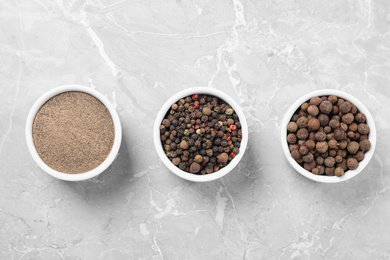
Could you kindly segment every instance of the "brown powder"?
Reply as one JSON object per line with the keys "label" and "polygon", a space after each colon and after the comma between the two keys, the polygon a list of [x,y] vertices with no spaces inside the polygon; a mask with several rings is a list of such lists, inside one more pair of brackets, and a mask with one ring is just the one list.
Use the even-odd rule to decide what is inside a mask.
{"label": "brown powder", "polygon": [[115,133],[113,121],[111,116],[105,105],[93,96],[83,92],[72,91],[62,93],[51,98],[40,108],[34,119],[32,132],[34,145],[40,158],[51,168],[61,172],[73,174],[82,173],[89,171],[99,166],[107,157],[112,149]]}

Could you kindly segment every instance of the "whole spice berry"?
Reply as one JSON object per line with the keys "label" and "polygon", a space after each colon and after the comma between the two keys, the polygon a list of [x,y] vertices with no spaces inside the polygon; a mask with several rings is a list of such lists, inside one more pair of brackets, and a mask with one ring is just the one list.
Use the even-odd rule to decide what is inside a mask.
{"label": "whole spice berry", "polygon": [[319,97],[314,97],[310,99],[309,103],[310,105],[314,105],[316,106],[320,105],[320,104],[323,100]]}
{"label": "whole spice berry", "polygon": [[316,165],[315,161],[310,161],[312,162],[305,162],[303,166],[304,166],[304,168],[308,171],[312,171],[312,169],[316,167]]}
{"label": "whole spice berry", "polygon": [[327,142],[323,142],[323,141],[321,142],[317,142],[316,146],[316,150],[320,153],[325,153],[328,149],[328,147]]}
{"label": "whole spice berry", "polygon": [[359,123],[364,123],[366,120],[366,116],[362,113],[357,113],[355,117],[355,120]]}
{"label": "whole spice berry", "polygon": [[192,97],[193,102],[194,101],[198,100],[198,94],[194,94]]}
{"label": "whole spice berry", "polygon": [[289,132],[293,132],[293,133],[297,131],[298,127],[297,123],[295,122],[289,122],[288,127],[287,125],[287,129]]}
{"label": "whole spice berry", "polygon": [[204,158],[200,155],[196,155],[194,159],[195,162],[197,163],[201,163],[203,159]]}
{"label": "whole spice berry", "polygon": [[359,162],[363,160],[365,156],[363,151],[358,151],[353,157],[357,159]]}
{"label": "whole spice berry", "polygon": [[183,150],[187,150],[189,147],[188,143],[186,142],[188,141],[183,140],[180,144],[180,148],[185,149]]}
{"label": "whole spice berry", "polygon": [[302,145],[299,149],[300,154],[302,155],[306,155],[309,151],[309,150],[306,146]]}
{"label": "whole spice berry", "polygon": [[333,119],[329,121],[329,126],[333,129],[339,128],[340,126],[340,122],[338,120],[334,119]]}
{"label": "whole spice berry", "polygon": [[298,140],[299,139],[307,139],[307,138],[309,135],[309,133],[307,129],[303,128],[301,129],[299,129],[297,133]]}
{"label": "whole spice berry", "polygon": [[193,173],[198,173],[200,171],[201,167],[199,163],[195,162],[193,162],[190,166],[190,172]]}
{"label": "whole spice berry", "polygon": [[314,105],[310,105],[307,110],[308,114],[312,116],[317,116],[319,112],[319,111],[318,107]]}
{"label": "whole spice berry", "polygon": [[321,131],[317,132],[315,135],[315,139],[318,141],[324,141],[326,140],[326,136],[325,132]]}
{"label": "whole spice berry", "polygon": [[233,151],[232,153],[231,151],[230,156],[234,158],[236,155]]}
{"label": "whole spice berry", "polygon": [[344,175],[344,169],[340,167],[338,167],[334,170],[336,171],[334,172],[336,176],[340,177]]}
{"label": "whole spice berry", "polygon": [[323,101],[319,106],[320,111],[325,114],[329,114],[332,110],[333,106],[331,102],[327,101]]}
{"label": "whole spice berry", "polygon": [[198,109],[199,108],[199,104],[195,103],[194,105],[194,109]]}
{"label": "whole spice berry", "polygon": [[295,144],[297,140],[297,139],[296,135],[291,133],[291,134],[288,135],[287,138],[288,143],[293,144]]}
{"label": "whole spice berry", "polygon": [[313,168],[312,171],[313,174],[318,175],[319,173],[319,169],[317,168]]}
{"label": "whole spice berry", "polygon": [[371,148],[371,144],[369,140],[367,139],[363,140],[359,142],[359,147],[363,152],[367,151]]}
{"label": "whole spice berry", "polygon": [[226,108],[225,114],[228,115],[232,115],[234,111],[232,108],[228,108],[227,110]]}
{"label": "whole spice berry", "polygon": [[346,101],[347,102],[343,102],[339,107],[339,111],[343,114],[346,114],[350,112],[352,107],[352,104],[350,102]]}
{"label": "whole spice berry", "polygon": [[176,158],[178,157],[172,159],[173,164],[177,166],[177,164],[178,166],[181,161],[180,158]]}
{"label": "whole spice berry", "polygon": [[297,119],[297,124],[299,128],[306,128],[308,123],[308,119],[305,117],[301,117]]}
{"label": "whole spice berry", "polygon": [[333,167],[335,163],[335,161],[334,157],[327,157],[324,162],[327,167]]}
{"label": "whole spice berry", "polygon": [[226,153],[223,153],[219,154],[217,158],[219,163],[226,163],[228,160],[228,155]]}
{"label": "whole spice berry", "polygon": [[357,168],[358,167],[358,163],[357,159],[352,157],[353,158],[349,158],[347,161],[347,167],[351,170],[353,170]]}
{"label": "whole spice berry", "polygon": [[355,141],[350,142],[347,146],[347,149],[350,154],[356,154],[359,149],[359,144]]}
{"label": "whole spice berry", "polygon": [[328,142],[328,147],[331,149],[336,149],[337,147],[337,141],[334,139],[330,139]]}
{"label": "whole spice berry", "polygon": [[332,104],[336,104],[337,102],[337,97],[333,95],[332,95],[328,97],[328,101],[332,103]]}
{"label": "whole spice berry", "polygon": [[230,125],[230,130],[234,131],[235,130],[237,129],[236,125]]}
{"label": "whole spice berry", "polygon": [[209,107],[204,107],[202,111],[204,115],[209,116],[210,116],[212,111],[211,110]]}
{"label": "whole spice berry", "polygon": [[354,121],[354,117],[352,113],[348,113],[342,116],[342,120],[345,124],[349,125],[350,124]]}
{"label": "whole spice berry", "polygon": [[369,133],[370,129],[368,125],[364,123],[360,123],[358,126],[358,131],[359,133],[364,135]]}
{"label": "whole spice berry", "polygon": [[299,151],[297,150],[293,150],[291,153],[292,158],[296,160],[300,158],[301,156]]}
{"label": "whole spice berry", "polygon": [[320,121],[320,126],[325,127],[327,126],[329,122],[329,118],[328,115],[322,114],[321,113],[318,117],[319,123]]}
{"label": "whole spice berry", "polygon": [[315,142],[312,140],[307,140],[305,143],[306,147],[310,150],[314,149],[315,147]]}
{"label": "whole spice berry", "polygon": [[329,176],[334,176],[335,174],[335,168],[333,167],[326,167],[325,170],[325,174]]}
{"label": "whole spice berry", "polygon": [[308,126],[309,130],[314,131],[319,129],[320,125],[320,121],[318,119],[314,118],[312,120],[311,118],[308,122]]}
{"label": "whole spice berry", "polygon": [[337,127],[334,131],[334,137],[335,139],[340,141],[341,140],[345,139],[346,138],[346,134],[345,133],[342,129],[338,128]]}

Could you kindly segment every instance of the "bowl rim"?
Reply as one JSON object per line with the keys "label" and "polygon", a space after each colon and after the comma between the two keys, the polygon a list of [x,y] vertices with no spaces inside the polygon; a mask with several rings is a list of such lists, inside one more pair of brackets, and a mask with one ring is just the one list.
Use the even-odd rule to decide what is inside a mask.
{"label": "bowl rim", "polygon": [[[374,119],[365,105],[359,100],[350,94],[339,90],[329,89],[321,89],[305,94],[294,102],[287,111],[281,125],[281,143],[285,156],[294,169],[304,176],[314,181],[325,183],[339,183],[351,179],[360,173],[368,164],[373,156],[376,145],[376,128]],[[358,168],[354,170],[348,170],[348,172],[341,177],[333,176],[327,176],[315,175],[306,170],[295,161],[291,156],[286,139],[287,133],[287,125],[295,111],[306,101],[315,96],[325,96],[328,95],[334,95],[349,101],[357,107],[359,111],[366,115],[366,122],[370,128],[369,139],[371,143],[371,149],[365,153],[365,157],[359,164]]]}
{"label": "bowl rim", "polygon": [[[224,176],[233,170],[241,160],[245,153],[248,141],[248,125],[244,114],[240,106],[227,94],[215,88],[203,87],[192,87],[178,92],[167,100],[160,109],[156,117],[154,127],[153,136],[156,152],[162,161],[169,170],[178,176],[189,181],[198,182],[206,182],[218,179]],[[162,121],[173,103],[184,97],[195,94],[208,94],[219,98],[223,100],[234,109],[238,116],[241,124],[242,133],[243,137],[240,146],[240,152],[233,158],[229,164],[218,171],[210,174],[200,175],[192,174],[181,170],[170,161],[164,152],[160,137],[160,130],[159,128]]]}
{"label": "bowl rim", "polygon": [[[25,132],[27,147],[33,159],[41,169],[50,175],[58,179],[68,181],[80,181],[89,179],[95,177],[107,169],[115,159],[118,153],[122,139],[122,129],[119,117],[113,105],[108,100],[106,97],[96,90],[82,85],[70,84],[72,85],[63,85],[55,88],[48,91],[38,98],[31,108],[27,117]],[[43,104],[51,98],[59,94],[70,91],[74,91],[83,92],[91,95],[104,104],[110,113],[114,124],[115,133],[114,142],[110,152],[106,159],[97,167],[85,173],[71,174],[61,172],[50,168],[47,164],[42,161],[37,152],[33,142],[32,131],[32,125],[37,113]]]}

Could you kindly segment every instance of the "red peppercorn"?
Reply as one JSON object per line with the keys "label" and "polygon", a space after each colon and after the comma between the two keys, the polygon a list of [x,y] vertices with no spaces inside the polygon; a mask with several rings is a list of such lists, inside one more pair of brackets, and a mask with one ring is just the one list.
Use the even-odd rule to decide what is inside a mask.
{"label": "red peppercorn", "polygon": [[199,129],[200,127],[200,125],[198,124],[194,126],[195,129]]}
{"label": "red peppercorn", "polygon": [[232,158],[233,156],[233,159],[236,155],[236,154],[232,152],[230,154]]}
{"label": "red peppercorn", "polygon": [[193,102],[194,101],[198,100],[198,94],[194,94],[192,97]]}
{"label": "red peppercorn", "polygon": [[208,126],[208,122],[205,122],[205,126],[207,127]]}
{"label": "red peppercorn", "polygon": [[231,139],[231,134],[229,133],[226,134],[227,138],[227,141],[230,141]]}
{"label": "red peppercorn", "polygon": [[230,129],[233,131],[237,129],[236,125],[230,125]]}
{"label": "red peppercorn", "polygon": [[194,105],[194,109],[198,109],[199,108],[199,104],[195,103]]}

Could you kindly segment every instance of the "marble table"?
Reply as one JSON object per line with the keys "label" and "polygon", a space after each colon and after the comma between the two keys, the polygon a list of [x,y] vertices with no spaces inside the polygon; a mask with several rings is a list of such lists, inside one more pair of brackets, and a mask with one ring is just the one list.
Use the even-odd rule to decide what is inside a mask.
{"label": "marble table", "polygon": [[[136,1],[80,0],[11,0],[0,2],[0,259],[275,259],[390,259],[390,178],[389,174],[390,134],[390,2],[377,0],[243,1],[237,0],[195,1],[175,0]],[[50,89],[65,84],[82,84],[100,91],[115,105],[123,124],[123,141],[118,157],[111,167],[98,177],[89,181],[72,183],[52,178],[35,165],[26,147],[24,134],[25,120],[30,108],[37,98]],[[357,97],[366,105],[375,118],[378,136],[376,152],[371,162],[361,174],[346,182],[331,185],[313,182],[295,172],[284,157],[280,143],[279,131],[284,114],[293,101],[307,92],[323,88],[339,89]],[[192,183],[178,178],[161,163],[153,145],[152,128],[156,114],[164,102],[177,91],[194,86],[206,86],[223,90],[241,105],[248,120],[250,133],[248,148],[243,159],[233,172],[221,179],[207,183]]]}

